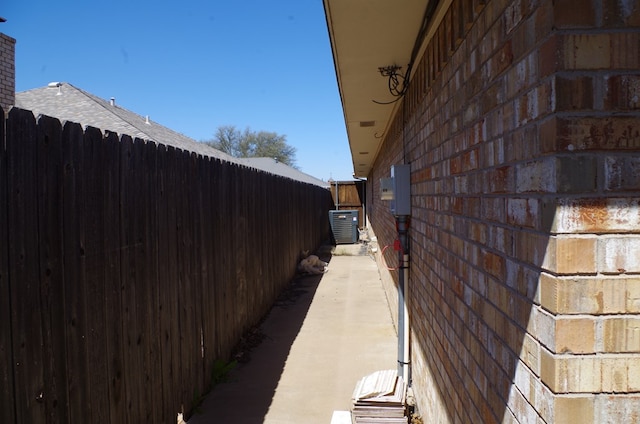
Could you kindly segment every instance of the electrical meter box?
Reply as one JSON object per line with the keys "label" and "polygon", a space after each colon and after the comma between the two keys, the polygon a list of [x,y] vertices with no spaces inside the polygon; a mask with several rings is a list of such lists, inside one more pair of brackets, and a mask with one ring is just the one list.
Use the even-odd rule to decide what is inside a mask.
{"label": "electrical meter box", "polygon": [[391,166],[391,178],[381,180],[381,196],[382,200],[391,200],[390,206],[393,216],[408,216],[411,214],[410,195],[410,165],[406,164],[396,165]]}
{"label": "electrical meter box", "polygon": [[389,201],[394,199],[393,193],[393,183],[391,179],[392,178],[384,178],[380,180],[380,196],[381,200],[385,201]]}

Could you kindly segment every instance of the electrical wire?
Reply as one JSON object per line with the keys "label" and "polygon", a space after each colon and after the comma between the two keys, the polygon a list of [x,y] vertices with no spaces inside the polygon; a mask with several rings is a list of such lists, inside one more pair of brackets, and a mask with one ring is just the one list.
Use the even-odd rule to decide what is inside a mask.
{"label": "electrical wire", "polygon": [[382,248],[381,253],[381,257],[384,264],[386,268],[390,271],[394,271],[399,269],[399,265],[395,267],[389,267],[386,262],[386,260],[384,254],[387,248],[395,246],[392,244],[390,245],[386,245]]}

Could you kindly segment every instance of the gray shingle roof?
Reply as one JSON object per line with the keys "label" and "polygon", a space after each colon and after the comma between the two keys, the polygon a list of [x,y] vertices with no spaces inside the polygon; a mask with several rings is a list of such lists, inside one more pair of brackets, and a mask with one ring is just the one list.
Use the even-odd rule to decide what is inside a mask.
{"label": "gray shingle roof", "polygon": [[245,158],[239,159],[244,165],[268,172],[274,174],[315,185],[327,188],[330,188],[330,183],[326,182],[304,173],[281,162],[269,157],[260,157],[256,158]]}
{"label": "gray shingle roof", "polygon": [[46,115],[64,121],[76,122],[84,127],[91,126],[100,129],[152,141],[185,150],[254,168],[258,170],[323,187],[330,187],[328,183],[301,172],[271,158],[235,158],[204,143],[201,143],[128,110],[67,83],[53,83],[48,86],[16,93],[15,105],[22,109],[31,110],[35,116]]}
{"label": "gray shingle roof", "polygon": [[239,161],[227,154],[172,130],[137,114],[82,90],[68,83],[53,83],[49,86],[16,93],[15,105],[20,108],[32,111],[35,116],[46,115],[64,121],[76,122],[84,127],[91,126],[100,129],[152,141],[209,156],[233,162]]}

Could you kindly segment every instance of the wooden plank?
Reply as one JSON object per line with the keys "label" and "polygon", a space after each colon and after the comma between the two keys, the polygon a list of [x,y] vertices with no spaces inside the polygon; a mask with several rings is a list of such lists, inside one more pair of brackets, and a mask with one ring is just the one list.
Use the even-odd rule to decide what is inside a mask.
{"label": "wooden plank", "polygon": [[221,162],[217,159],[212,158],[210,162],[209,191],[208,194],[209,200],[208,218],[211,224],[210,231],[211,247],[211,257],[208,259],[211,265],[210,273],[211,277],[210,284],[208,288],[209,300],[207,305],[210,319],[209,323],[210,327],[209,332],[210,338],[208,343],[209,347],[209,358],[212,362],[218,359],[223,359],[222,352],[222,340],[220,334],[221,327],[220,310],[221,284],[223,280],[223,272],[220,260],[224,247],[220,236],[224,229],[222,222],[222,214],[224,210],[219,196],[221,172]]}
{"label": "wooden plank", "polygon": [[210,383],[215,357],[215,321],[214,317],[215,307],[213,296],[215,292],[213,286],[215,277],[214,244],[214,233],[215,221],[211,213],[213,205],[211,188],[212,184],[213,166],[214,161],[207,157],[202,157],[199,163],[199,181],[201,204],[201,264],[202,290],[200,298],[202,314],[202,361],[204,381],[203,387],[207,387]]}
{"label": "wooden plank", "polygon": [[157,265],[158,275],[158,326],[158,332],[160,336],[159,355],[159,361],[161,365],[161,385],[162,412],[163,418],[169,410],[174,414],[178,412],[173,403],[171,384],[171,359],[170,332],[170,310],[167,304],[171,303],[168,287],[170,283],[167,278],[169,257],[167,248],[168,238],[167,178],[168,170],[167,149],[165,145],[158,145],[157,160],[156,187],[155,195],[157,199],[158,261]]}
{"label": "wooden plank", "polygon": [[243,271],[242,250],[244,246],[240,241],[241,235],[242,203],[240,167],[234,165],[232,169],[231,180],[229,181],[231,208],[230,206],[229,227],[231,233],[230,252],[231,280],[233,283],[230,292],[232,293],[231,304],[233,322],[232,333],[232,346],[238,340],[242,334],[244,320],[246,316],[246,304],[244,300],[245,284]]}
{"label": "wooden plank", "polygon": [[85,303],[87,311],[87,353],[91,371],[89,375],[90,382],[91,414],[91,422],[110,422],[109,387],[107,325],[105,267],[105,212],[103,207],[105,166],[109,166],[104,161],[102,149],[103,137],[100,129],[89,127],[85,130],[82,147],[83,175],[81,213],[84,224],[84,279],[82,283],[85,293]]}
{"label": "wooden plank", "polygon": [[[202,187],[203,183],[200,179],[200,166],[203,158],[200,155],[192,154],[191,157],[189,178],[191,187],[191,204],[192,224],[193,250],[190,256],[192,265],[192,301],[194,316],[194,344],[192,344],[194,365],[194,373],[192,384],[196,385],[197,393],[197,397],[201,396],[207,383],[204,374],[204,368],[202,351],[203,335],[203,306],[202,301],[204,265],[203,260],[203,235],[202,230],[204,217],[202,193]],[[198,399],[191,399],[194,407]]]}
{"label": "wooden plank", "polygon": [[48,422],[67,422],[69,418],[67,408],[68,398],[64,311],[63,224],[63,154],[62,127],[57,119],[41,116],[38,121],[37,146],[39,240],[39,258],[41,307],[43,331],[43,358],[44,382],[42,401],[44,402],[46,418]]}
{"label": "wooden plank", "polygon": [[229,258],[230,247],[228,243],[228,220],[224,218],[224,214],[229,212],[228,181],[228,174],[230,166],[228,163],[218,162],[217,167],[216,179],[214,185],[216,204],[217,206],[212,214],[215,216],[217,227],[216,236],[215,234],[217,249],[216,259],[217,265],[217,275],[215,289],[215,309],[216,333],[218,340],[218,344],[217,359],[227,360],[230,354],[229,331],[227,312],[227,306],[229,277]]}
{"label": "wooden plank", "polygon": [[220,264],[223,271],[222,280],[220,281],[221,297],[221,301],[219,318],[220,322],[220,332],[224,347],[223,356],[225,359],[231,355],[235,339],[235,327],[236,329],[234,310],[235,298],[234,281],[233,274],[235,273],[233,267],[235,264],[233,260],[234,255],[233,236],[231,223],[234,218],[233,213],[233,207],[234,203],[233,194],[233,171],[236,166],[225,162],[222,166],[222,173],[219,187],[219,202],[223,207],[221,212],[221,218],[226,225],[220,236],[221,241],[224,248],[221,253]]}
{"label": "wooden plank", "polygon": [[14,108],[10,111],[7,126],[7,165],[9,189],[8,202],[11,206],[8,211],[9,233],[9,268],[11,272],[11,321],[13,325],[13,349],[16,419],[17,423],[37,424],[46,422],[43,398],[44,383],[43,369],[42,330],[40,310],[39,246],[37,195],[37,165],[36,124],[31,112]]}
{"label": "wooden plank", "polygon": [[[0,147],[0,422],[15,423],[14,390],[12,336],[12,330],[10,286],[8,247],[9,243],[9,231],[10,225],[7,214],[8,210],[8,190],[7,157],[5,145],[1,142]],[[5,140],[5,125],[0,125],[0,140]],[[4,124],[4,111],[0,107],[0,115]]]}
{"label": "wooden plank", "polygon": [[127,422],[127,417],[123,336],[122,301],[121,297],[120,232],[120,142],[116,133],[109,132],[105,135],[100,146],[102,159],[104,163],[102,185],[102,195],[103,225],[102,230],[104,245],[104,282],[105,286],[104,301],[106,316],[106,350],[108,371],[110,419],[112,423],[120,423]]}
{"label": "wooden plank", "polygon": [[84,235],[84,218],[81,214],[83,201],[84,165],[82,160],[83,134],[82,126],[68,122],[63,125],[64,148],[63,153],[64,172],[63,177],[63,226],[64,276],[65,334],[67,357],[69,417],[75,422],[91,417],[90,380],[88,358],[88,347],[87,314],[84,282],[85,278]]}
{"label": "wooden plank", "polygon": [[145,388],[143,379],[142,350],[142,333],[137,315],[138,303],[141,297],[138,286],[138,281],[142,278],[139,260],[136,250],[139,232],[138,187],[135,183],[137,161],[134,140],[126,134],[120,137],[120,213],[121,221],[120,230],[121,294],[125,359],[124,364],[127,415],[130,422],[143,422],[144,411],[143,396]]}
{"label": "wooden plank", "polygon": [[[265,243],[254,243],[254,246],[247,256],[247,278],[249,286],[248,305],[248,309],[252,314],[251,325],[257,323],[263,315],[263,301],[265,297],[266,287],[258,282],[260,278],[262,259],[256,260],[254,258],[263,258],[262,253],[262,248]],[[248,179],[246,196],[247,200],[247,235],[245,239],[250,247],[255,234],[259,234],[260,229],[256,222],[258,219],[257,210],[260,206],[258,202],[260,198],[257,190],[258,186],[257,171],[252,168],[246,171]]]}
{"label": "wooden plank", "polygon": [[182,371],[179,384],[181,392],[180,400],[181,406],[188,414],[191,410],[193,397],[193,378],[195,365],[193,360],[192,347],[195,341],[193,326],[193,309],[191,293],[192,288],[191,259],[191,250],[193,246],[191,230],[190,198],[191,190],[189,177],[190,163],[190,153],[181,151],[178,157],[178,188],[176,199],[178,205],[177,214],[177,237],[178,245],[177,256],[179,292],[177,300],[180,307],[179,316],[180,328],[179,333],[181,341],[180,343]]}
{"label": "wooden plank", "polygon": [[157,209],[155,193],[156,155],[157,148],[155,143],[136,139],[134,146],[139,165],[136,169],[135,184],[139,186],[137,207],[140,219],[139,232],[137,238],[140,242],[136,246],[136,257],[139,262],[142,273],[138,281],[141,297],[137,310],[138,316],[138,321],[141,325],[142,339],[143,383],[146,388],[143,395],[144,401],[144,422],[160,422],[160,405],[157,401],[157,394],[160,390],[161,384],[158,352],[159,348],[158,331],[157,248]]}

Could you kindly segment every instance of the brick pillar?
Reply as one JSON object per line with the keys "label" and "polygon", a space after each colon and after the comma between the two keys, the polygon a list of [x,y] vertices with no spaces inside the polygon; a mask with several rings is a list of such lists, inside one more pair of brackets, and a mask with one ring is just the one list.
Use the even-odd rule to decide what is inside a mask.
{"label": "brick pillar", "polygon": [[16,40],[0,32],[0,105],[5,111],[15,104],[15,46]]}
{"label": "brick pillar", "polygon": [[535,335],[540,341],[540,379],[554,395],[549,414],[554,423],[636,422],[640,413],[640,243],[640,77],[640,4],[636,1],[581,1],[578,8],[575,1],[560,0],[551,7],[555,32],[540,48],[541,67],[553,80],[555,114],[539,126],[543,152],[557,157],[555,170],[559,199],[553,207],[550,238],[540,280],[540,306],[533,311]]}

